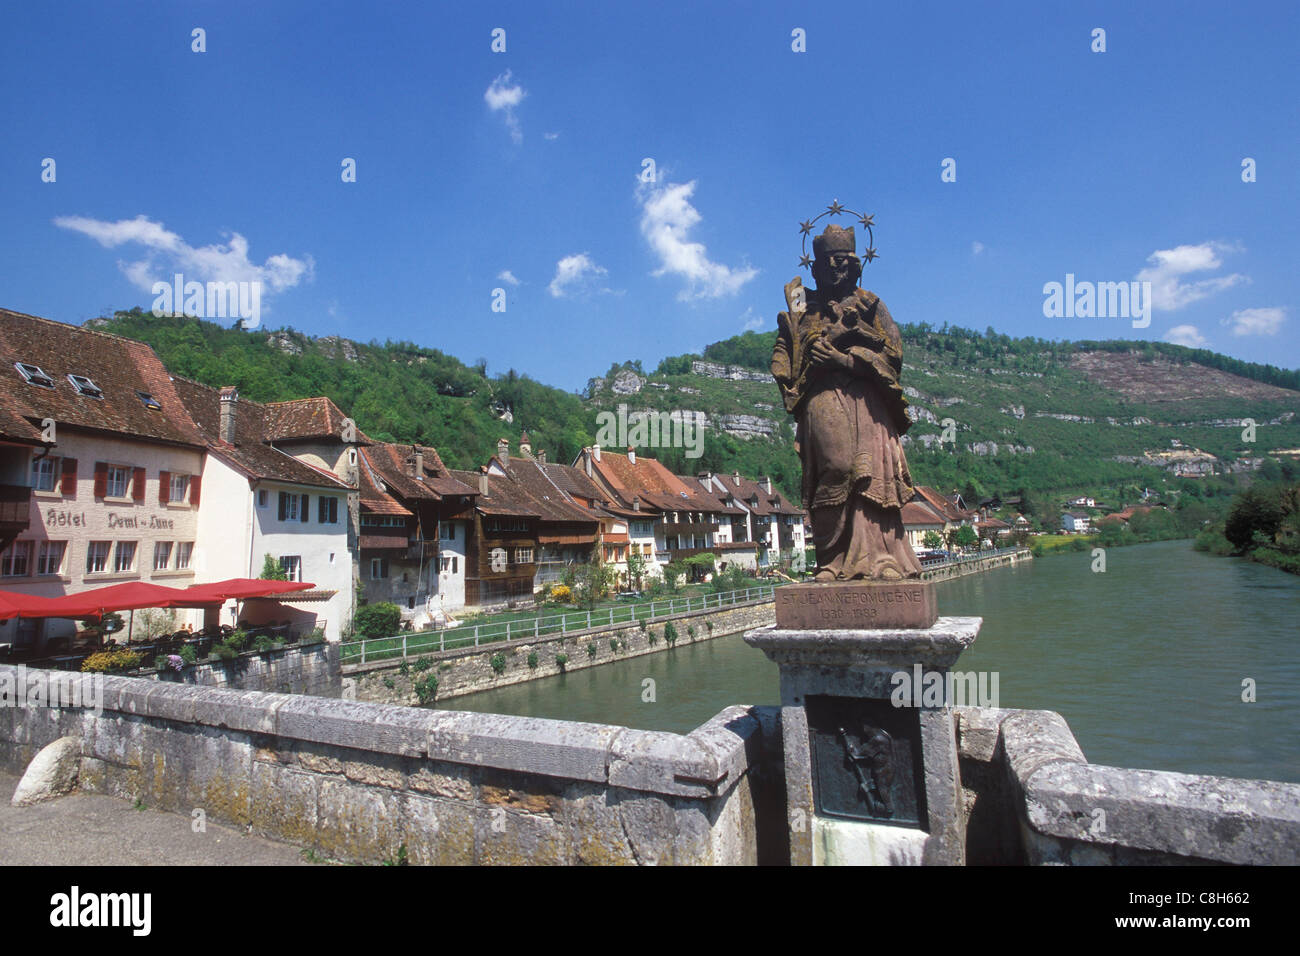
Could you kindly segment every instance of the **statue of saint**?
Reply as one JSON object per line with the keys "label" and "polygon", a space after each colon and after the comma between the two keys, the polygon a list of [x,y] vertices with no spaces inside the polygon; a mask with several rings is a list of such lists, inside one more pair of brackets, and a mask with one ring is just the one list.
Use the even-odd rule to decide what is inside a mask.
{"label": "statue of saint", "polygon": [[815,290],[805,290],[797,277],[784,287],[789,311],[780,313],[772,369],[787,408],[796,418],[796,446],[803,466],[802,505],[811,513],[816,559],[815,581],[890,580],[919,577],[922,570],[905,534],[900,510],[915,494],[900,438],[911,425],[899,377],[902,365],[901,335],[884,304],[875,294],[856,287],[863,267],[855,251],[854,229],[830,225],[813,240]]}

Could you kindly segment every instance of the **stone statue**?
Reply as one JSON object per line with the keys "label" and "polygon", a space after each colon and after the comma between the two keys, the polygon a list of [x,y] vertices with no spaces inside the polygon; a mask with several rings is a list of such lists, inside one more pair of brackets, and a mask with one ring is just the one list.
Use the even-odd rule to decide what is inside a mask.
{"label": "stone statue", "polygon": [[[863,266],[855,251],[854,229],[831,225],[813,239],[815,290],[805,290],[797,276],[784,288],[789,311],[780,313],[771,369],[783,396],[785,407],[796,418],[796,446],[803,466],[802,504],[811,514],[817,565],[815,582],[859,580],[890,581],[919,577],[922,569],[904,533],[901,509],[915,494],[900,438],[911,425],[899,377],[902,365],[901,335],[884,304],[874,293],[857,288]],[[874,248],[866,249],[868,262],[876,256]],[[833,214],[842,209],[837,202],[828,211]],[[859,220],[870,229],[871,216]],[[803,223],[805,236],[812,224]]]}

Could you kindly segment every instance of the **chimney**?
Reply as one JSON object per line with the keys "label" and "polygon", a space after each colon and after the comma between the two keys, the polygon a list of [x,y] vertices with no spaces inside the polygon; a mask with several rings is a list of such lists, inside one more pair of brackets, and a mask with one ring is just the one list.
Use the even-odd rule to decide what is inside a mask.
{"label": "chimney", "polygon": [[630,464],[635,465],[636,463],[636,455],[635,450],[633,446],[628,446],[627,451],[627,457]]}
{"label": "chimney", "polygon": [[220,403],[219,436],[222,441],[232,445],[235,443],[236,431],[235,408],[238,398],[237,389],[233,386],[228,386],[220,389]]}
{"label": "chimney", "polygon": [[740,483],[740,476],[738,470],[733,473],[733,478],[734,484],[738,487]]}
{"label": "chimney", "polygon": [[542,464],[547,463],[547,455],[544,449],[539,449],[536,455],[537,461]]}
{"label": "chimney", "polygon": [[424,480],[424,458],[422,450],[416,446],[414,456],[414,477],[418,480]]}
{"label": "chimney", "polygon": [[497,457],[503,467],[508,466],[509,446],[508,438],[499,438],[497,445]]}
{"label": "chimney", "polygon": [[601,447],[598,443],[592,446],[592,457],[597,464],[601,461]]}
{"label": "chimney", "polygon": [[770,476],[765,476],[760,480],[767,494],[772,494],[772,484]]}
{"label": "chimney", "polygon": [[486,466],[480,466],[479,485],[479,493],[482,498],[490,497],[488,471]]}
{"label": "chimney", "polygon": [[526,431],[524,431],[521,436],[520,449],[522,456],[526,458],[532,457],[532,449],[530,437]]}
{"label": "chimney", "polygon": [[589,477],[593,477],[592,452],[590,448],[584,448],[581,457],[585,473]]}
{"label": "chimney", "polygon": [[709,470],[704,472],[700,472],[697,476],[701,482],[705,484],[706,488],[710,485],[713,479],[713,473]]}
{"label": "chimney", "polygon": [[634,498],[632,507],[634,511],[641,511],[641,506],[640,497]]}

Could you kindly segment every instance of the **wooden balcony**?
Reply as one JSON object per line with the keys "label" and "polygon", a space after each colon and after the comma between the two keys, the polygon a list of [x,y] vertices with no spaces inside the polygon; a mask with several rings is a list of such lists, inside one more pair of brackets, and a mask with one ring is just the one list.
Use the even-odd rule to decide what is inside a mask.
{"label": "wooden balcony", "polygon": [[13,485],[0,485],[0,530],[9,530],[16,534],[28,529],[30,519],[31,488]]}

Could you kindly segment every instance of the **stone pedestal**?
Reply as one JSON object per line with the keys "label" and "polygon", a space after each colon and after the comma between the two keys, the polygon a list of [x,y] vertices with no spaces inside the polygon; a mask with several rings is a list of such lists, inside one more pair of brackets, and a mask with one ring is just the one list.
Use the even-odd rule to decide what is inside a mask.
{"label": "stone pedestal", "polygon": [[982,619],[974,617],[940,617],[930,627],[882,629],[794,629],[772,625],[745,633],[746,642],[764,651],[780,668],[785,771],[792,865],[959,865],[964,863],[964,830],[949,671],[962,651],[976,639]]}

